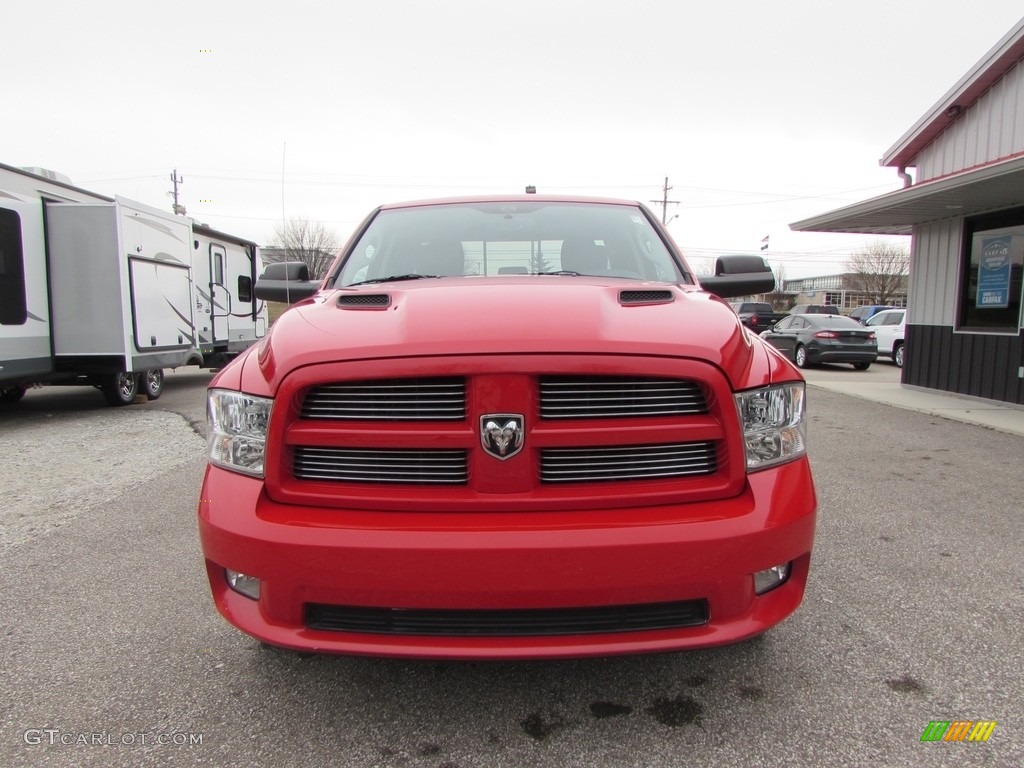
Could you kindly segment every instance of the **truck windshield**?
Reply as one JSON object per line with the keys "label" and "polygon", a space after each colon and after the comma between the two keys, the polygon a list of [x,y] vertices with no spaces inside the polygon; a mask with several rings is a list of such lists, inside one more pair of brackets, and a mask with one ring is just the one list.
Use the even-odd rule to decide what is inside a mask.
{"label": "truck windshield", "polygon": [[640,208],[626,205],[537,201],[429,205],[382,210],[372,221],[346,259],[334,284],[338,287],[413,275],[436,277],[558,274],[569,278],[581,275],[629,278],[672,283],[695,283],[688,268],[674,257]]}

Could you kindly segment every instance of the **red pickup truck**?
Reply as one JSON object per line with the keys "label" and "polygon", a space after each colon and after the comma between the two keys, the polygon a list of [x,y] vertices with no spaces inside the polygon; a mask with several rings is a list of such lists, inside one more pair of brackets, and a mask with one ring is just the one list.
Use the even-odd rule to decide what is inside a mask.
{"label": "red pickup truck", "polygon": [[790,615],[801,602],[809,569],[817,503],[805,442],[804,384],[796,368],[744,328],[723,298],[769,291],[775,282],[761,257],[723,257],[712,277],[698,279],[655,216],[635,202],[526,195],[421,202],[380,207],[361,224],[322,282],[311,283],[302,265],[271,265],[255,288],[261,298],[299,300],[277,320],[264,340],[218,373],[209,388],[209,459],[198,508],[199,533],[215,605],[228,621],[267,644],[305,651],[438,658],[526,658],[591,656],[696,648],[735,642],[759,634]]}

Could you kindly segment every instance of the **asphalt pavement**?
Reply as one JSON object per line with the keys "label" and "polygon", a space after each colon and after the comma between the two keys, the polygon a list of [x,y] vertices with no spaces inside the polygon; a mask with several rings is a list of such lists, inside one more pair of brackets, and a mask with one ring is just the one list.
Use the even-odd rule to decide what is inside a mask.
{"label": "asphalt pavement", "polygon": [[[999,429],[1019,411],[1006,407],[998,425],[967,423],[995,404],[909,400],[895,408],[899,371],[881,362],[863,373],[840,367],[809,370],[809,446],[819,500],[819,520],[807,594],[796,614],[755,641],[705,651],[585,660],[514,663],[425,662],[300,655],[268,649],[226,624],[212,605],[195,527],[195,509],[206,449],[200,431],[204,380],[174,380],[165,400],[114,410],[92,402],[97,393],[30,392],[20,410],[0,413],[0,434],[9,459],[0,465],[0,520],[28,512],[47,524],[17,528],[18,538],[0,545],[0,766],[328,766],[398,768],[676,768],[680,766],[1024,766],[1024,590],[1020,500],[1024,495],[1020,434]],[[932,721],[995,721],[989,741],[982,743],[925,743],[920,739]],[[83,486],[70,470],[75,463],[82,472],[101,466],[100,481]]]}
{"label": "asphalt pavement", "polygon": [[808,369],[803,372],[809,386],[828,390],[861,399],[975,425],[1024,437],[1024,407],[1006,403],[905,385],[900,382],[900,369],[884,362],[878,362],[867,371],[855,371],[846,366],[832,365]]}

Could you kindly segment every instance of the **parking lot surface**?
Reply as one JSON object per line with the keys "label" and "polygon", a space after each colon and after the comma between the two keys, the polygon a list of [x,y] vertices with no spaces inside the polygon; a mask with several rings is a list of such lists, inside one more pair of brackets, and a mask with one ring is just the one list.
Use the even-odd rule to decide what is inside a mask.
{"label": "parking lot surface", "polygon": [[[195,508],[204,461],[202,377],[185,383],[158,402],[116,410],[84,404],[86,395],[28,393],[23,410],[0,412],[0,429],[8,457],[0,471],[0,638],[0,765],[21,766],[536,766],[813,766],[1024,765],[1024,651],[1024,546],[1019,535],[1024,437],[857,397],[815,383],[811,374],[809,440],[820,502],[817,539],[806,601],[793,617],[758,639],[731,647],[697,652],[578,661],[510,663],[419,662],[297,655],[262,647],[221,620],[211,602],[195,529]],[[986,743],[920,741],[931,721],[996,721]],[[824,371],[821,379],[847,376],[847,371]]]}

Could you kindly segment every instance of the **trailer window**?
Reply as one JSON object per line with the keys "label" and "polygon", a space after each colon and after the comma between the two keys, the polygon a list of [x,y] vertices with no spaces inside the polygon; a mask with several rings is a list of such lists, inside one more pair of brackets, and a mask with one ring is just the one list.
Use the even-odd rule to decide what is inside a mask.
{"label": "trailer window", "polygon": [[14,211],[0,208],[0,325],[23,325],[27,319],[27,305],[20,216]]}
{"label": "trailer window", "polygon": [[222,253],[216,252],[214,255],[214,284],[223,285],[224,275],[224,258]]}
{"label": "trailer window", "polygon": [[238,275],[237,295],[238,301],[244,303],[252,303],[252,281],[251,277],[244,275]]}

